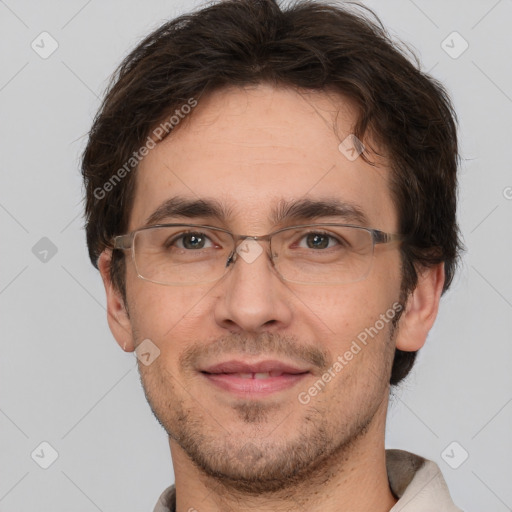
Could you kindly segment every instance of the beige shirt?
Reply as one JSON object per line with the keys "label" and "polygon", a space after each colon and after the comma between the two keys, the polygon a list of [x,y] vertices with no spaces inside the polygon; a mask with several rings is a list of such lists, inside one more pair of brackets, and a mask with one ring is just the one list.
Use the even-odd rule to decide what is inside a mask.
{"label": "beige shirt", "polygon": [[[400,499],[389,512],[463,512],[454,505],[439,467],[433,462],[411,453],[400,450],[386,450],[386,462],[389,482],[392,492]],[[164,491],[155,507],[153,512],[176,512],[176,494],[174,485]]]}

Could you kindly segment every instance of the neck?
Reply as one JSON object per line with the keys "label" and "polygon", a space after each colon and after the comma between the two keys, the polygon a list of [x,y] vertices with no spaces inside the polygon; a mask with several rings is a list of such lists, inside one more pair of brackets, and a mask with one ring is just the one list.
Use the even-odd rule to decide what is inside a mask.
{"label": "neck", "polygon": [[321,461],[302,478],[279,491],[263,494],[245,493],[231,487],[228,483],[207,475],[193,464],[187,455],[175,441],[170,440],[170,444],[176,481],[177,512],[202,511],[213,512],[243,512],[247,511],[270,512],[297,510],[308,510],[308,512],[338,512],[342,511],[359,512],[388,512],[397,501],[390,490],[387,476],[384,437],[387,403],[379,410],[366,430],[348,446],[342,446],[326,460]]}

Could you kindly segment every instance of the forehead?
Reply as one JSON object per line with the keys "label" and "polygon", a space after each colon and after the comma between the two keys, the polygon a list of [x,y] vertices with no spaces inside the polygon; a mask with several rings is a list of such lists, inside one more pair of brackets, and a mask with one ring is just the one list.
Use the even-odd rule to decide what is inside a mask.
{"label": "forehead", "polygon": [[[179,127],[147,154],[137,168],[135,197],[130,219],[130,231],[148,223],[157,209],[176,195],[183,199],[216,201],[226,215],[221,221],[230,223],[229,228],[263,234],[274,227],[275,213],[282,210],[283,205],[306,199],[335,201],[359,211],[372,227],[392,231],[396,229],[396,219],[388,184],[389,171],[384,162],[371,166],[352,152],[339,147],[341,141],[350,142],[357,111],[350,102],[340,96],[324,92],[298,91],[265,85],[251,87],[223,89],[199,100],[197,106]],[[200,214],[197,220],[210,218]]]}

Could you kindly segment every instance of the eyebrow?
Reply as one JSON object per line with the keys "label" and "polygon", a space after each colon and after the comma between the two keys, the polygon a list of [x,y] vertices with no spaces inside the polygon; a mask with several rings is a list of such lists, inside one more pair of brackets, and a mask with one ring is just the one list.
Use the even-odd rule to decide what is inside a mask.
{"label": "eyebrow", "polygon": [[[368,219],[363,210],[357,204],[331,197],[319,199],[304,198],[295,200],[287,200],[281,199],[269,214],[268,219],[271,224],[276,225],[290,221],[310,221],[329,217],[333,217],[344,222],[353,223],[368,226]],[[165,220],[172,218],[194,219],[205,218],[225,223],[232,217],[232,210],[213,198],[192,199],[181,196],[174,196],[163,202],[147,219],[145,225],[149,226],[161,223]]]}

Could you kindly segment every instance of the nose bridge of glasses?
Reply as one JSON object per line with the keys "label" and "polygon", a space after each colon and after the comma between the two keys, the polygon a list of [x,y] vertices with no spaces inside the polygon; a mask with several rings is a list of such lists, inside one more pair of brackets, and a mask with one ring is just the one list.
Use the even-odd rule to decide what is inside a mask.
{"label": "nose bridge of glasses", "polygon": [[272,235],[271,234],[261,235],[249,235],[233,234],[233,237],[237,246],[242,241],[249,239],[251,239],[257,242],[264,241],[270,241],[270,239]]}
{"label": "nose bridge of glasses", "polygon": [[[225,266],[228,267],[232,262],[236,262],[239,256],[247,263],[252,263],[265,251],[260,242],[266,242],[270,245],[272,234],[262,235],[247,235],[231,234],[235,245],[229,255]],[[271,250],[266,250],[267,254],[273,263],[272,259]]]}

